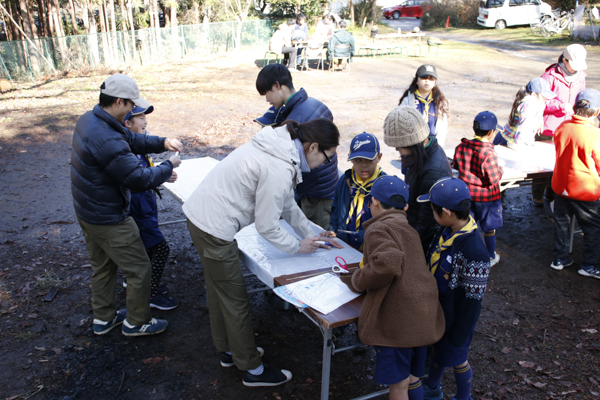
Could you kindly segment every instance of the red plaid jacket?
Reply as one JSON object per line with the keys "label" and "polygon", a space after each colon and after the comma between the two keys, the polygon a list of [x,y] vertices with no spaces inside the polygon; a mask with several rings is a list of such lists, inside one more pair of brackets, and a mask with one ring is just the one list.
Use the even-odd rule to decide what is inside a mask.
{"label": "red plaid jacket", "polygon": [[498,158],[493,144],[475,139],[471,140],[463,138],[460,144],[455,148],[454,162],[454,166],[459,172],[459,178],[467,184],[471,193],[472,201],[485,202],[489,202],[497,200],[501,198],[499,183],[503,173],[503,169],[498,163]]}

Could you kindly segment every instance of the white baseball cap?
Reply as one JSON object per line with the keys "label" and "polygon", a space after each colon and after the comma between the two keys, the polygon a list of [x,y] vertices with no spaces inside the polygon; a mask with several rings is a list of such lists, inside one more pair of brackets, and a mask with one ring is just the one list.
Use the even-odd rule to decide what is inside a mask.
{"label": "white baseball cap", "polygon": [[564,58],[568,60],[570,65],[573,70],[578,71],[587,70],[586,57],[586,49],[582,45],[578,44],[573,44],[568,46],[567,46],[563,53]]}
{"label": "white baseball cap", "polygon": [[134,80],[126,75],[122,74],[115,74],[108,77],[101,86],[100,91],[102,93],[113,97],[131,100],[137,107],[147,108],[151,105],[149,102],[140,97],[138,86]]}

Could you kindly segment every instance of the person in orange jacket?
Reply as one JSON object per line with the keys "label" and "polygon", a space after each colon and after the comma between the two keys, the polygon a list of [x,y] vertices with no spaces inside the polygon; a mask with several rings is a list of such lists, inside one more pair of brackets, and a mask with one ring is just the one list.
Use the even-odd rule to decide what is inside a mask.
{"label": "person in orange jacket", "polygon": [[600,279],[600,270],[597,265],[597,260],[600,253],[600,200],[600,130],[594,126],[594,121],[600,113],[600,92],[593,89],[585,89],[577,95],[573,118],[562,123],[555,131],[554,140],[556,151],[556,162],[552,182],[552,188],[556,195],[554,208],[555,220],[554,245],[554,260],[550,267],[556,270],[561,270],[574,262],[568,255],[569,249],[570,218],[575,216],[584,234],[584,252],[579,274]]}

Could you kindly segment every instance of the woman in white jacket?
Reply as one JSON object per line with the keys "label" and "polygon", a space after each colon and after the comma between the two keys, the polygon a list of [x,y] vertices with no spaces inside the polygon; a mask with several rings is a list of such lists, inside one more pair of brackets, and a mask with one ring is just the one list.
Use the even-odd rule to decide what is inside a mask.
{"label": "woman in white jacket", "polygon": [[430,127],[430,136],[436,137],[439,145],[444,149],[445,140],[447,135],[448,125],[447,120],[449,112],[447,100],[437,85],[437,71],[434,65],[422,65],[418,69],[413,80],[407,90],[403,93],[398,105],[401,106],[408,105],[416,108],[423,116],[425,123]]}
{"label": "woman in white jacket", "polygon": [[[320,118],[300,124],[294,121],[287,121],[279,128],[265,127],[249,142],[236,149],[215,167],[196,189],[182,207],[188,221],[188,228],[194,244],[201,258],[205,276],[213,341],[221,356],[221,366],[228,367],[235,365],[244,372],[243,383],[247,386],[274,386],[290,381],[292,372],[263,365],[261,361],[262,349],[256,347],[249,311],[248,296],[240,265],[238,248],[233,236],[241,229],[254,222],[258,232],[278,249],[291,254],[314,252],[320,245],[314,242],[319,240],[294,199],[294,188],[302,179],[302,174],[330,161],[339,145],[339,130],[329,119]],[[284,218],[303,239],[298,240],[279,225],[280,216]]]}

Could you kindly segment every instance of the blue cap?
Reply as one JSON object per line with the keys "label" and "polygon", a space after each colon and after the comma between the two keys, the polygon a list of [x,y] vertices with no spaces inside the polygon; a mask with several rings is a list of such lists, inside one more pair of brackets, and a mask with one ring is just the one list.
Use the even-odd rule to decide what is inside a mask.
{"label": "blue cap", "polygon": [[586,89],[578,93],[576,100],[576,104],[581,100],[587,100],[590,104],[581,108],[600,108],[600,92],[594,89]]}
{"label": "blue cap", "polygon": [[483,111],[476,115],[475,120],[474,118],[473,128],[479,130],[488,131],[496,129],[497,130],[503,130],[503,127],[498,124],[497,119],[494,113],[487,111]]}
{"label": "blue cap", "polygon": [[454,211],[464,211],[469,210],[471,204],[465,205],[467,204],[460,205],[461,202],[467,199],[471,201],[471,196],[467,184],[458,178],[452,177],[447,177],[439,180],[431,187],[428,194],[422,195],[417,198],[417,202],[431,202],[436,205]]}
{"label": "blue cap", "polygon": [[[399,209],[404,209],[407,203],[409,196],[409,189],[407,184],[401,179],[394,175],[383,175],[376,179],[371,189],[371,196],[381,202]],[[402,203],[395,202],[390,199],[395,195],[400,195],[403,199]]]}
{"label": "blue cap", "polygon": [[263,116],[255,119],[254,121],[258,123],[262,126],[272,126],[276,124],[276,120],[279,113],[280,109],[276,109],[272,105]]}
{"label": "blue cap", "polygon": [[364,132],[357,135],[352,139],[350,146],[350,153],[348,159],[349,161],[358,158],[362,158],[370,160],[374,160],[380,152],[380,146],[377,138],[373,135],[369,133]]}
{"label": "blue cap", "polygon": [[133,116],[144,114],[148,114],[152,113],[154,109],[152,105],[151,105],[146,108],[140,107],[136,105],[132,110],[133,111],[129,113],[125,116],[124,121],[128,120]]}
{"label": "blue cap", "polygon": [[538,93],[542,94],[545,98],[550,99],[556,97],[556,94],[551,90],[550,85],[545,79],[540,77],[532,79],[527,85],[526,88],[527,92],[532,93]]}

